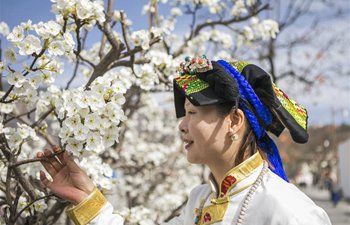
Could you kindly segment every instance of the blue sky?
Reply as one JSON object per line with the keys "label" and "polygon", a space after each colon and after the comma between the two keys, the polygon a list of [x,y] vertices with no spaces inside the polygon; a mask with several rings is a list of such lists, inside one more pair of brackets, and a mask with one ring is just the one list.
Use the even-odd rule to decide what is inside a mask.
{"label": "blue sky", "polygon": [[[335,82],[331,85],[320,88],[308,94],[300,94],[299,88],[293,88],[287,91],[291,96],[295,96],[299,103],[307,106],[310,115],[309,122],[313,124],[343,123],[344,122],[350,124],[350,88],[341,88],[342,86],[346,87],[350,87],[350,80],[349,76],[339,81]],[[16,25],[29,19],[36,23],[40,21],[46,21],[54,19],[55,15],[50,12],[52,2],[48,0],[0,0],[0,21],[5,21],[11,29]],[[148,0],[115,0],[115,8],[124,10],[133,22],[132,29],[137,30],[147,27],[147,15],[140,15],[143,5],[147,4]],[[350,14],[342,21],[329,21],[329,26],[324,28],[327,31],[338,28],[346,27],[350,29],[349,23]],[[92,32],[89,36],[88,46],[101,39],[101,34],[97,32]],[[185,24],[181,22],[177,24],[175,32],[184,33],[184,26],[188,26],[188,20]],[[338,59],[345,62],[346,57],[350,58],[349,50],[345,50],[345,54],[340,56]],[[170,10],[162,4],[159,5],[161,14],[166,13]],[[282,82],[280,86],[285,90],[290,89],[288,83]],[[350,2],[339,0],[343,2],[345,7],[350,10]],[[320,9],[318,13],[326,16],[324,9]],[[350,43],[349,33],[343,37]],[[7,41],[3,40],[3,48],[8,45]],[[301,19],[298,26],[303,26],[304,23]],[[71,67],[66,67],[65,70],[69,71]],[[68,79],[66,74],[62,80]],[[348,112],[346,117],[343,116],[346,111]],[[300,28],[295,28],[296,31]]]}

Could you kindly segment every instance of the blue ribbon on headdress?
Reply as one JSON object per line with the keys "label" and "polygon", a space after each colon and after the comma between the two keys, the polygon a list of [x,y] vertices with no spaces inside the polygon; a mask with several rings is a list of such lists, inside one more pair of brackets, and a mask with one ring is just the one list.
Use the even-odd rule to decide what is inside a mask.
{"label": "blue ribbon on headdress", "polygon": [[[227,62],[223,60],[219,60],[218,63],[225,68],[226,71],[236,80],[241,98],[245,101],[248,101],[253,108],[256,113],[251,112],[241,99],[239,104],[248,120],[256,138],[259,147],[266,152],[269,161],[274,168],[270,168],[273,172],[288,182],[288,179],[283,168],[282,161],[277,147],[272,139],[268,135],[265,129],[272,121],[272,116],[269,110],[260,100],[247,80],[245,79],[243,75]],[[265,126],[262,126],[259,120],[263,122]]]}

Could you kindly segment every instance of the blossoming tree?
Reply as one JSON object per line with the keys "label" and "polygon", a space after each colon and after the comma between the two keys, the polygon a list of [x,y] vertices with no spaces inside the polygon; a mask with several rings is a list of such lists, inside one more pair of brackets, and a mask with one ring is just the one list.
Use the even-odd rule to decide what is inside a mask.
{"label": "blossoming tree", "polygon": [[[202,181],[203,171],[202,167],[189,167],[183,154],[177,137],[175,116],[171,114],[171,99],[164,93],[172,89],[172,79],[176,74],[176,68],[186,55],[208,52],[215,58],[232,59],[234,50],[243,46],[248,47],[256,40],[274,38],[279,28],[274,20],[258,18],[260,14],[270,6],[254,0],[237,0],[233,1],[201,0],[151,1],[142,9],[149,17],[148,28],[134,31],[125,11],[113,9],[113,0],[109,0],[105,6],[102,0],[52,0],[52,11],[56,16],[55,20],[34,24],[30,21],[24,22],[10,30],[4,22],[0,22],[0,32],[11,45],[3,51],[4,58],[0,62],[1,83],[0,104],[0,224],[57,224],[67,203],[53,196],[39,181],[38,173],[41,168],[35,155],[37,151],[57,145],[73,154],[78,162],[101,189],[118,199],[116,206],[121,214],[125,216],[127,224],[156,224],[175,215],[186,201],[186,196],[191,188]],[[88,33],[95,27],[104,37],[89,49],[85,48]],[[174,29],[178,20],[189,24],[189,30],[183,34]],[[167,4],[168,15],[159,15],[158,4]],[[64,85],[60,80],[63,73],[71,73],[69,80]],[[73,65],[73,70],[64,71],[66,64]],[[80,84],[72,87],[73,81]]]}

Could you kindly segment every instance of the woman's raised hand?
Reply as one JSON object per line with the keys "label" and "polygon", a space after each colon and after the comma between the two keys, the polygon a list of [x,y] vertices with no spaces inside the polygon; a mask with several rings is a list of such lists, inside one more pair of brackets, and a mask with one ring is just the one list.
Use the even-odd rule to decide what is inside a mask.
{"label": "woman's raised hand", "polygon": [[52,178],[51,182],[46,176],[44,171],[40,171],[40,178],[44,185],[50,189],[53,193],[62,198],[74,204],[77,204],[84,200],[94,189],[94,184],[84,171],[76,164],[69,154],[65,151],[61,153],[59,147],[54,147],[53,150],[55,153],[60,153],[56,156],[53,156],[51,151],[47,150],[47,149],[43,152],[38,152],[37,155],[38,158],[44,158],[41,163]]}

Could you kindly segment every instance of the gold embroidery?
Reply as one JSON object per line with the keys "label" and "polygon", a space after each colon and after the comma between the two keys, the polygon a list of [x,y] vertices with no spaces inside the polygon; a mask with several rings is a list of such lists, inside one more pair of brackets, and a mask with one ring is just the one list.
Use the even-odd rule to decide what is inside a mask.
{"label": "gold embroidery", "polygon": [[[200,220],[198,224],[201,225],[207,225],[212,224],[216,222],[222,221],[223,218],[227,209],[229,202],[230,201],[226,201],[226,202],[220,204],[216,204],[208,206],[203,208],[201,215]],[[209,217],[205,218],[209,215]]]}
{"label": "gold embroidery", "polygon": [[[255,169],[263,163],[263,159],[259,153],[259,151],[252,156],[226,173],[224,177],[231,176],[235,177],[236,181],[233,185],[229,187],[228,191],[225,193],[229,193],[232,189],[234,187],[242,180],[247,177],[254,172]],[[219,193],[223,192],[222,191],[221,188],[221,184],[219,187]],[[220,184],[222,183],[221,181]]]}
{"label": "gold embroidery", "polygon": [[66,211],[67,214],[73,222],[77,225],[86,225],[96,217],[102,208],[106,203],[107,201],[106,199],[100,191],[95,187],[95,188],[91,194],[83,201],[77,205],[68,207]]}

